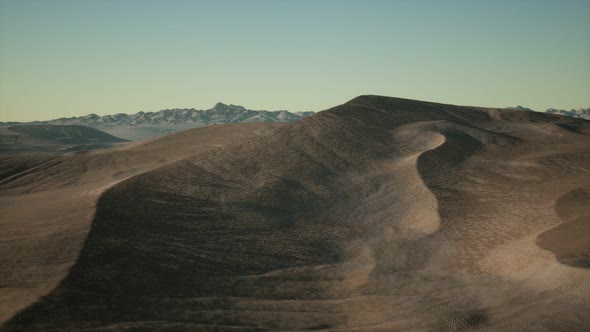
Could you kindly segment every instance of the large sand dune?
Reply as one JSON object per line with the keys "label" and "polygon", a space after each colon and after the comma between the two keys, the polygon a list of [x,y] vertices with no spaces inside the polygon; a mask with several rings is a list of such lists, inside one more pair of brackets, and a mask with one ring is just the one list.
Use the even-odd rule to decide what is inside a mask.
{"label": "large sand dune", "polygon": [[[100,330],[138,329],[171,330],[221,329],[244,330],[437,330],[584,331],[590,329],[590,247],[588,241],[588,188],[590,184],[590,122],[558,116],[511,110],[463,107],[376,96],[364,96],[266,134],[192,156],[117,183],[100,195],[90,231],[74,266],[56,288],[8,321],[5,330],[47,329]],[[25,187],[30,181],[23,176],[8,183],[12,191]],[[55,224],[68,231],[77,225],[59,222],[56,215]],[[49,285],[31,296],[29,301],[49,289]],[[77,240],[87,224],[78,226]]]}

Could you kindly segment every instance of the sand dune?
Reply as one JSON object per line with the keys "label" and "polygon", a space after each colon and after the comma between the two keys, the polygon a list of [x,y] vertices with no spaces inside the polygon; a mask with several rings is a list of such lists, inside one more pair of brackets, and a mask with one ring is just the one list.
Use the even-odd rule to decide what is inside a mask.
{"label": "sand dune", "polygon": [[0,156],[0,253],[0,314],[0,322],[7,320],[19,310],[35,301],[55,287],[66,274],[77,258],[94,216],[98,197],[109,187],[132,176],[208,150],[215,149],[233,142],[255,136],[271,129],[277,125],[261,124],[218,125],[190,130],[158,139],[142,142],[129,143],[114,149],[90,152],[86,154],[58,156],[52,155],[12,155]]}
{"label": "sand dune", "polygon": [[[429,330],[582,331],[590,329],[590,269],[585,268],[588,257],[587,226],[587,189],[590,184],[590,122],[558,116],[512,110],[465,107],[375,96],[365,96],[254,138],[204,152],[126,179],[104,191],[98,201],[92,225],[77,260],[59,286],[5,323],[5,330],[45,329],[102,330],[148,329],[187,330]],[[31,180],[26,175],[3,184],[17,192]],[[50,190],[42,180],[26,191]],[[74,226],[55,222],[66,230]]]}

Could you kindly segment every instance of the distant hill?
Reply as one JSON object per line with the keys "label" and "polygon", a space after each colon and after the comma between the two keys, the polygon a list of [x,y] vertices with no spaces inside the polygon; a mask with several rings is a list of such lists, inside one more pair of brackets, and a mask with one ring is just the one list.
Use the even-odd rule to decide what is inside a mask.
{"label": "distant hill", "polygon": [[135,114],[120,113],[111,115],[100,116],[96,114],[91,114],[84,116],[68,118],[62,118],[46,121],[35,121],[28,124],[77,125],[83,125],[99,129],[116,136],[131,140],[142,140],[164,135],[183,130],[215,124],[220,124],[250,122],[292,122],[314,114],[313,112],[299,112],[255,110],[246,109],[242,106],[219,103],[207,110],[187,109],[167,109],[156,112],[139,112]]}
{"label": "distant hill", "polygon": [[11,154],[18,153],[41,152],[59,152],[82,151],[103,148],[108,148],[113,146],[117,143],[126,142],[126,140],[119,138],[97,129],[81,125],[51,125],[37,124],[35,125],[15,125],[4,127],[0,127],[0,153],[7,153]]}
{"label": "distant hill", "polygon": [[[566,110],[561,110],[550,108],[543,112],[546,113],[560,115],[583,119],[590,120],[590,108],[585,108]],[[516,110],[529,111],[534,111],[533,109],[527,108],[519,105],[515,107],[509,107],[508,109]]]}

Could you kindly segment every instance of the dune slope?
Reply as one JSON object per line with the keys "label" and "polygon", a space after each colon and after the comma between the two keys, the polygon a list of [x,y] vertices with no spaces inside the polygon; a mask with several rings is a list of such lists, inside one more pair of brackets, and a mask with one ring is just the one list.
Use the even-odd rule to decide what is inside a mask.
{"label": "dune slope", "polygon": [[[561,196],[590,183],[590,122],[538,113],[448,105],[376,96],[362,96],[266,135],[185,159],[123,181],[104,192],[98,202],[92,226],[75,266],[55,290],[5,324],[5,329],[69,329],[116,330],[122,329],[349,330],[585,330],[589,328],[590,270],[579,263],[588,249],[582,241],[567,254],[577,256],[576,265],[560,258],[561,252],[537,238],[560,229],[567,220],[559,210]],[[567,233],[568,240],[583,235]]]}
{"label": "dune slope", "polygon": [[129,143],[114,149],[90,152],[85,154],[63,155],[32,154],[0,156],[0,264],[0,322],[7,320],[16,313],[53,289],[66,274],[78,256],[95,214],[96,202],[104,190],[117,183],[138,174],[208,150],[221,148],[230,143],[254,137],[272,129],[278,125],[265,123],[218,125],[185,131],[150,141]]}

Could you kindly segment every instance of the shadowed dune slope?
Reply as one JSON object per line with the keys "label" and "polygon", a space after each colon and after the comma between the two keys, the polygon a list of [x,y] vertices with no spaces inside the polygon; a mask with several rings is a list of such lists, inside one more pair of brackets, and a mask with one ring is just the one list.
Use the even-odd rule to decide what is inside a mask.
{"label": "shadowed dune slope", "polygon": [[7,127],[9,130],[15,132],[40,140],[63,141],[71,143],[86,143],[94,141],[107,142],[124,142],[125,140],[114,136],[94,128],[80,125],[20,125]]}
{"label": "shadowed dune slope", "polygon": [[566,222],[545,232],[539,236],[538,241],[539,245],[544,248],[553,251],[562,262],[576,266],[590,268],[590,185],[572,190],[558,199],[556,203],[556,213]]}
{"label": "shadowed dune slope", "polygon": [[0,154],[46,153],[59,154],[66,152],[85,151],[100,149],[110,148],[127,141],[97,129],[81,125],[17,125],[13,126],[0,126]]}
{"label": "shadowed dune slope", "polygon": [[[558,199],[574,189],[590,185],[590,122],[551,115],[509,110],[456,106],[377,96],[363,96],[262,136],[194,156],[120,182],[103,193],[98,202],[92,226],[78,260],[60,286],[5,324],[5,330],[34,329],[117,330],[134,329],[331,330],[557,330],[582,331],[590,328],[590,270],[557,259],[554,247],[537,245],[537,237],[567,222],[556,208]],[[567,254],[580,255],[587,249],[582,242]],[[568,233],[566,238],[582,236]]]}

